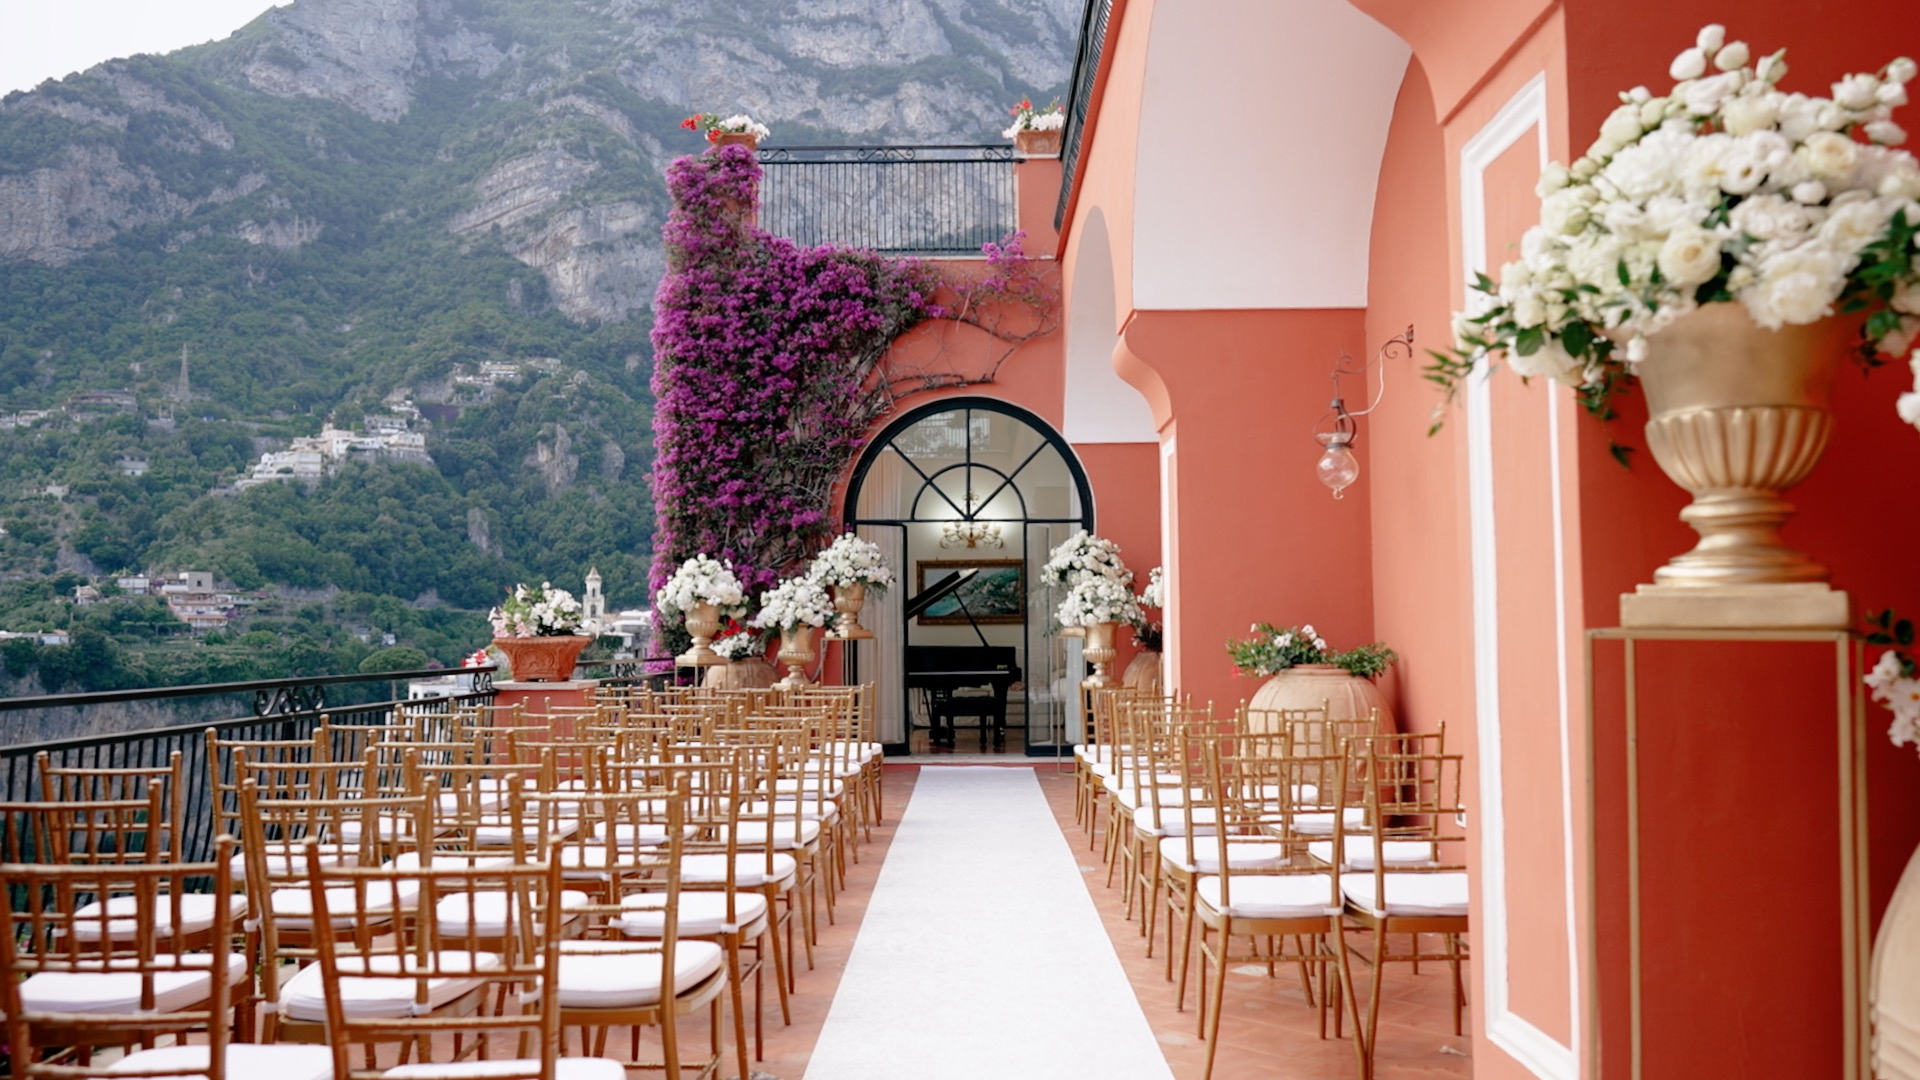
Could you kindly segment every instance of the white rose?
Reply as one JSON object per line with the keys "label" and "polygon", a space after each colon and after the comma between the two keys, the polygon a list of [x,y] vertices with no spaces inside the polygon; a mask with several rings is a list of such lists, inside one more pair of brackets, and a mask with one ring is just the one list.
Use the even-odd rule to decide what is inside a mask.
{"label": "white rose", "polygon": [[1648,220],[1646,210],[1633,203],[1622,200],[1605,204],[1601,219],[1608,230],[1625,238],[1640,239],[1646,237]]}
{"label": "white rose", "polygon": [[1901,126],[1890,120],[1880,120],[1871,122],[1865,125],[1865,133],[1874,143],[1884,146],[1896,146],[1904,144],[1908,135]]}
{"label": "white rose", "polygon": [[1742,201],[1729,213],[1729,224],[1736,231],[1759,241],[1774,241],[1798,237],[1810,229],[1810,221],[1803,207],[1778,195],[1755,195]]}
{"label": "white rose", "polygon": [[1537,351],[1528,356],[1522,356],[1516,351],[1509,351],[1507,362],[1514,372],[1523,377],[1543,376],[1555,381],[1577,385],[1581,380],[1581,365],[1572,358],[1559,343],[1557,339],[1548,339]]}
{"label": "white rose", "polygon": [[1721,114],[1726,129],[1731,135],[1742,136],[1755,132],[1770,129],[1779,121],[1780,105],[1779,95],[1764,94],[1753,96],[1740,96],[1729,99],[1722,105]]}
{"label": "white rose", "polygon": [[[1906,286],[1891,298],[1890,305],[1894,310],[1907,315],[1920,316],[1920,283],[1913,283]],[[1916,359],[1916,364],[1920,364],[1920,359]]]}
{"label": "white rose", "polygon": [[1714,58],[1714,65],[1719,71],[1730,72],[1745,67],[1750,57],[1749,47],[1744,42],[1733,42],[1718,51]]}
{"label": "white rose", "polygon": [[1898,84],[1904,84],[1912,81],[1916,75],[1916,64],[1911,58],[1901,57],[1891,62],[1888,66],[1885,75],[1886,82]]}
{"label": "white rose", "polygon": [[1707,57],[1703,50],[1697,48],[1684,51],[1677,56],[1670,66],[1669,75],[1676,80],[1696,79],[1704,75],[1707,67]]}
{"label": "white rose", "polygon": [[1843,180],[1851,174],[1857,157],[1854,140],[1831,131],[1818,131],[1809,135],[1802,142],[1797,155],[1816,177]]}
{"label": "white rose", "polygon": [[1896,403],[1897,412],[1902,421],[1920,429],[1920,392],[1905,392],[1900,395]]}
{"label": "white rose", "polygon": [[1702,78],[1686,87],[1681,96],[1689,113],[1699,117],[1711,116],[1717,112],[1723,100],[1738,90],[1744,80],[1744,75],[1736,70],[1707,78]]}
{"label": "white rose", "polygon": [[1654,129],[1664,122],[1667,117],[1671,101],[1665,97],[1639,103],[1639,120],[1644,129]]}
{"label": "white rose", "polygon": [[1672,285],[1683,288],[1700,284],[1712,278],[1719,270],[1721,263],[1719,241],[1712,233],[1698,227],[1690,227],[1672,232],[1661,247],[1658,262],[1661,272]]}
{"label": "white rose", "polygon": [[1804,205],[1816,205],[1824,201],[1827,195],[1827,190],[1824,184],[1816,180],[1808,180],[1795,185],[1791,190],[1792,197],[1795,201]]}
{"label": "white rose", "polygon": [[1787,66],[1784,60],[1784,49],[1759,60],[1756,66],[1756,75],[1758,79],[1770,85],[1775,84],[1787,73]]}
{"label": "white rose", "polygon": [[1706,193],[1717,194],[1722,188],[1737,146],[1733,137],[1723,134],[1709,134],[1696,139],[1687,151],[1679,173],[1681,180],[1690,196],[1700,196]]}
{"label": "white rose", "polygon": [[1787,94],[1780,102],[1779,132],[1792,143],[1800,143],[1817,131],[1822,130],[1819,113],[1821,103],[1799,94]]}
{"label": "white rose", "polygon": [[1538,326],[1546,321],[1546,308],[1542,297],[1536,292],[1527,292],[1515,298],[1512,305],[1512,312],[1515,323],[1524,328]]}
{"label": "white rose", "polygon": [[1646,206],[1648,229],[1653,235],[1662,236],[1680,228],[1701,223],[1717,203],[1717,198],[1692,200],[1673,195],[1657,195],[1647,201]]}
{"label": "white rose", "polygon": [[1553,194],[1542,202],[1541,223],[1549,232],[1564,235],[1574,235],[1584,229],[1588,221],[1587,204],[1592,193],[1590,188],[1568,188]]}
{"label": "white rose", "polygon": [[1776,166],[1789,159],[1791,151],[1786,141],[1773,131],[1763,131],[1750,133],[1737,139],[1722,160],[1721,189],[1730,194],[1743,195],[1753,192],[1764,182]]}
{"label": "white rose", "polygon": [[[1820,231],[1821,240],[1840,251],[1852,255],[1882,234],[1892,213],[1892,206],[1858,192],[1849,192],[1836,201]],[[1853,195],[1862,195],[1861,199],[1849,199]]]}
{"label": "white rose", "polygon": [[1713,53],[1721,49],[1725,41],[1725,27],[1720,24],[1708,24],[1699,31],[1696,41],[1697,48],[1704,53]]}
{"label": "white rose", "polygon": [[1880,84],[1878,78],[1872,75],[1862,73],[1847,76],[1840,81],[1832,84],[1832,99],[1834,104],[1853,112],[1861,112],[1873,108],[1876,103],[1876,95]]}
{"label": "white rose", "polygon": [[1544,169],[1536,187],[1536,194],[1543,198],[1568,186],[1571,178],[1568,168],[1554,161]]}
{"label": "white rose", "polygon": [[1644,130],[1639,118],[1639,106],[1629,103],[1616,108],[1601,125],[1600,132],[1602,140],[1610,140],[1618,146],[1624,146],[1636,140],[1643,134]]}
{"label": "white rose", "polygon": [[1797,247],[1775,253],[1761,264],[1759,281],[1743,298],[1756,322],[1770,330],[1787,324],[1801,325],[1813,322],[1829,313],[1844,284],[1846,260],[1823,242],[1811,241]]}
{"label": "white rose", "polygon": [[1876,93],[1876,101],[1880,106],[1894,108],[1906,105],[1908,101],[1908,95],[1904,84],[1888,82],[1882,84]]}

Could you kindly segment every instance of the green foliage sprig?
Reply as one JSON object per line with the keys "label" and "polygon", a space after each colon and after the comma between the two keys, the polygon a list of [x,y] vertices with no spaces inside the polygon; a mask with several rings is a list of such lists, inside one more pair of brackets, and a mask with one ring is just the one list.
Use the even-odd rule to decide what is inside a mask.
{"label": "green foliage sprig", "polygon": [[1357,677],[1374,678],[1397,660],[1397,654],[1382,642],[1375,642],[1344,651],[1332,650],[1311,624],[1280,629],[1268,623],[1258,623],[1251,628],[1252,637],[1230,640],[1225,647],[1236,669],[1246,675],[1269,676],[1299,665],[1319,664],[1338,667]]}

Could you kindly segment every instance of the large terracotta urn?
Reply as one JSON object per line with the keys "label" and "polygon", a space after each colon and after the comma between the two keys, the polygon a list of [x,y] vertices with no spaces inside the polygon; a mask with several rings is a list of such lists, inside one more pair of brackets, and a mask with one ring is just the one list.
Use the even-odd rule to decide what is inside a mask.
{"label": "large terracotta urn", "polygon": [[710,649],[710,643],[720,626],[719,614],[715,605],[708,603],[697,603],[687,612],[685,622],[693,643],[690,649],[676,658],[676,663],[681,666],[712,666],[728,662]]}
{"label": "large terracotta urn", "polygon": [[[1647,339],[1648,357],[1634,366],[1650,410],[1645,432],[1650,452],[1664,473],[1694,498],[1679,516],[1699,534],[1698,544],[1655,571],[1654,582],[1623,602],[1622,622],[1631,625],[1846,627],[1850,618],[1844,594],[1825,587],[1828,570],[1784,541],[1779,532],[1795,511],[1783,494],[1806,477],[1820,459],[1833,428],[1831,393],[1846,346],[1838,319],[1769,331],[1755,324],[1742,303],[1710,303]],[[1745,607],[1727,605],[1727,597],[1748,600]]]}
{"label": "large terracotta urn", "polygon": [[1259,714],[1263,711],[1318,709],[1325,702],[1330,719],[1356,719],[1366,717],[1371,709],[1378,712],[1378,731],[1389,732],[1396,730],[1395,720],[1384,695],[1371,680],[1354,676],[1338,666],[1323,664],[1303,664],[1284,670],[1272,676],[1248,700],[1255,730],[1264,730]]}
{"label": "large terracotta urn", "polygon": [[1155,696],[1161,695],[1164,682],[1164,655],[1157,650],[1142,649],[1129,664],[1122,676],[1121,685],[1127,689]]}
{"label": "large terracotta urn", "polygon": [[1873,1075],[1880,1080],[1920,1080],[1920,850],[1916,850],[1905,870],[1883,918],[1874,947],[1870,977],[1869,1004],[1873,1030]]}
{"label": "large terracotta urn", "polygon": [[805,669],[812,664],[816,658],[813,640],[816,628],[803,624],[782,632],[780,647],[777,654],[778,661],[787,667],[789,674],[776,685],[792,688],[812,685]]}
{"label": "large terracotta urn", "polygon": [[733,660],[720,665],[708,667],[704,673],[703,685],[710,688],[725,689],[746,689],[765,688],[774,686],[780,674],[764,657],[755,656]]}
{"label": "large terracotta urn", "polygon": [[841,640],[869,639],[874,637],[873,633],[860,625],[858,617],[864,605],[868,588],[865,583],[856,583],[848,585],[837,585],[833,587],[833,602],[838,615],[833,628],[827,636]]}
{"label": "large terracotta urn", "polygon": [[1087,689],[1102,689],[1114,686],[1115,682],[1109,672],[1109,666],[1117,656],[1113,643],[1116,624],[1109,622],[1089,624],[1083,628],[1085,643],[1082,653],[1083,659],[1092,664],[1095,670],[1082,681],[1081,686]]}
{"label": "large terracotta urn", "polygon": [[492,644],[507,656],[513,681],[536,682],[564,682],[571,678],[579,653],[592,641],[591,637],[580,635],[548,635],[524,637],[495,637]]}

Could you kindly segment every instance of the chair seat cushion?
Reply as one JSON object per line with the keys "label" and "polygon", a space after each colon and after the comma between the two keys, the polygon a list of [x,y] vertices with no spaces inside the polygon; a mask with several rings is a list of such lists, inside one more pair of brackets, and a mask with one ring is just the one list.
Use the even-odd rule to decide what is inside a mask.
{"label": "chair seat cushion", "polygon": [[767,816],[770,805],[774,814],[796,814],[805,820],[820,821],[830,824],[839,819],[838,805],[831,801],[818,801],[808,798],[797,800],[778,800],[771,804],[764,800],[749,800],[739,805],[738,814],[743,819]]}
{"label": "chair seat cushion", "polygon": [[[739,892],[734,895],[734,920],[727,920],[726,893],[715,891],[683,891],[679,894],[677,934],[683,939],[715,936],[725,933],[738,933],[764,918],[768,910],[767,898],[759,892]],[[633,894],[620,901],[625,912],[615,923],[628,936],[642,938],[658,938],[664,935],[664,916],[666,895],[663,891]]]}
{"label": "chair seat cushion", "polygon": [[1382,875],[1386,894],[1384,907],[1376,895],[1376,878],[1370,874],[1345,875],[1341,880],[1342,891],[1351,903],[1377,917],[1403,916],[1412,917],[1466,917],[1469,912],[1468,874],[1461,872],[1404,873],[1389,872]]}
{"label": "chair seat cushion", "polygon": [[1338,916],[1344,908],[1333,897],[1332,875],[1328,874],[1290,874],[1286,875],[1233,875],[1231,881],[1231,907],[1222,907],[1222,880],[1218,875],[1201,877],[1196,884],[1196,894],[1201,903],[1232,918],[1243,919],[1294,919]]}
{"label": "chair seat cushion", "polygon": [[[481,818],[471,831],[473,845],[484,847],[510,847],[515,841],[516,832],[524,844],[536,844],[540,838],[540,827],[536,823],[500,816],[489,815]],[[564,839],[578,832],[580,823],[574,819],[561,819],[547,833],[548,839]]]}
{"label": "chair seat cushion", "polygon": [[[1434,844],[1425,841],[1385,840],[1382,844],[1382,856],[1387,867],[1415,867],[1435,865]],[[1344,836],[1345,857],[1342,869],[1371,871],[1375,864],[1374,838],[1370,835]],[[1333,855],[1333,840],[1310,842],[1308,849],[1312,857],[1323,863],[1331,863]]]}
{"label": "chair seat cushion", "polygon": [[[1334,814],[1330,811],[1297,813],[1292,816],[1292,824],[1295,832],[1306,835],[1330,836],[1334,829]],[[1366,824],[1365,809],[1358,807],[1346,807],[1341,812],[1345,828],[1349,830],[1362,830]]]}
{"label": "chair seat cushion", "polygon": [[[139,1014],[143,978],[131,959],[85,963],[81,970],[39,972],[28,977],[18,986],[22,1007],[29,1012],[122,1015]],[[182,956],[157,958],[162,967],[172,962],[174,969],[154,972],[154,1012],[176,1012],[188,1010],[206,1000],[211,986],[210,954],[190,954]],[[249,966],[245,954],[235,953],[228,956],[229,979],[236,982],[244,978]]]}
{"label": "chair seat cushion", "polygon": [[[771,873],[766,854],[750,853],[735,855],[734,883],[739,888],[757,888],[767,884],[779,885],[790,881],[796,873],[797,863],[791,855],[772,854]],[[726,881],[726,855],[717,853],[684,856],[680,866],[683,885],[706,885],[721,884]]]}
{"label": "chair seat cushion", "polygon": [[[1159,853],[1162,860],[1186,873],[1219,874],[1219,851],[1217,839],[1212,837],[1194,844],[1194,862],[1188,863],[1186,839],[1180,836],[1171,836],[1159,840]],[[1277,842],[1249,839],[1229,841],[1227,857],[1230,869],[1243,870],[1274,868],[1284,864],[1286,856],[1286,848]]]}
{"label": "chair seat cushion", "polygon": [[[383,1080],[484,1080],[495,1077],[518,1077],[539,1074],[541,1062],[537,1059],[493,1059],[450,1063],[418,1063],[394,1067],[381,1074]],[[553,1080],[625,1080],[627,1074],[623,1065],[610,1059],[561,1057],[557,1062]]]}
{"label": "chair seat cushion", "polygon": [[[501,937],[506,934],[510,917],[517,914],[517,906],[506,892],[482,892],[447,895],[437,901],[434,911],[442,936],[463,937],[470,931],[477,937]],[[569,912],[576,913],[592,905],[592,899],[587,893],[568,889],[561,893],[559,904],[563,917]]]}
{"label": "chair seat cushion", "polygon": [[[305,873],[304,842],[290,843],[268,843],[261,853],[259,861],[268,874],[282,877],[300,875]],[[355,864],[359,849],[344,844],[318,844],[322,865],[329,868]],[[230,865],[236,880],[243,879],[247,870],[249,857],[243,850],[232,858]]]}
{"label": "chair seat cushion", "polygon": [[771,789],[776,795],[791,797],[795,796],[807,799],[818,798],[837,802],[845,797],[845,785],[837,781],[822,782],[813,778],[786,777],[775,778]]}
{"label": "chair seat cushion", "polygon": [[[614,1008],[652,1005],[662,1002],[662,955],[619,942],[582,940],[562,943],[557,989],[562,1008]],[[681,941],[676,944],[674,984],[676,994],[691,990],[721,970],[725,953],[719,944],[703,941]]]}
{"label": "chair seat cushion", "polygon": [[[233,1078],[270,1078],[274,1080],[333,1080],[333,1062],[331,1050],[323,1045],[229,1043],[225,1057],[226,1075]],[[203,1075],[209,1064],[208,1048],[203,1045],[161,1047],[129,1054],[107,1067],[107,1073],[145,1073],[149,1080],[185,1080]]]}
{"label": "chair seat cushion", "polygon": [[[668,842],[668,831],[664,823],[626,821],[612,825],[612,836],[614,844],[627,849],[655,848]],[[596,827],[591,835],[595,843],[605,843],[608,837],[608,827],[603,824]]]}
{"label": "chair seat cushion", "polygon": [[[735,843],[741,849],[763,849],[770,843],[775,851],[789,851],[808,847],[818,840],[820,833],[820,822],[787,817],[775,819],[770,825],[765,821],[740,821],[735,828]],[[718,830],[717,840],[725,841],[725,827]]]}
{"label": "chair seat cushion", "polygon": [[[427,1001],[424,1007],[415,1003],[417,980],[395,977],[368,977],[351,973],[369,971],[397,975],[403,970],[398,957],[392,955],[360,956],[350,954],[341,956],[338,961],[343,1010],[349,1018],[377,1018],[419,1016],[458,999],[484,983],[484,979],[460,977],[462,971],[488,972],[501,968],[501,958],[488,952],[443,951],[437,955],[440,975],[427,979]],[[286,1017],[296,1020],[325,1022],[326,1004],[321,967],[317,962],[298,971],[281,990],[281,1010]],[[404,971],[421,970],[417,960],[409,955]]]}
{"label": "chair seat cushion", "polygon": [[1133,821],[1136,829],[1147,834],[1164,837],[1184,837],[1190,828],[1198,835],[1213,834],[1218,818],[1217,810],[1210,806],[1185,806],[1165,805],[1158,807],[1145,805],[1134,808]]}
{"label": "chair seat cushion", "polygon": [[[103,936],[103,915],[105,936],[117,941],[136,938],[138,931],[139,900],[132,896],[117,896],[104,901],[85,904],[74,912],[71,932],[77,941],[99,941]],[[174,903],[169,896],[160,896],[154,906],[154,930],[159,947],[165,948],[165,939],[176,932],[185,935],[203,933],[211,929],[219,908],[218,900],[213,894],[187,893],[179,896],[180,927],[173,927]],[[247,909],[246,897],[241,894],[230,894],[225,897],[230,914],[237,919],[243,917]]]}

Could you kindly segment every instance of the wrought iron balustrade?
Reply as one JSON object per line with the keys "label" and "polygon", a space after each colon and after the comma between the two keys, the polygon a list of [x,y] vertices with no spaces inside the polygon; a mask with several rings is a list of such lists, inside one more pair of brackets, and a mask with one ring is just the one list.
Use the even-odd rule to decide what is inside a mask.
{"label": "wrought iron balustrade", "polygon": [[927,146],[826,146],[762,148],[758,153],[762,169],[760,228],[806,245],[834,244],[897,254],[926,255],[978,255],[982,244],[999,241],[1018,228],[1013,149],[1010,145],[935,145]]}
{"label": "wrought iron balustrade", "polygon": [[1054,219],[1055,229],[1064,228],[1064,219],[1080,174],[1085,124],[1102,61],[1114,0],[1087,0],[1084,10],[1078,51],[1070,82],[1063,136],[1062,165],[1062,182]]}

